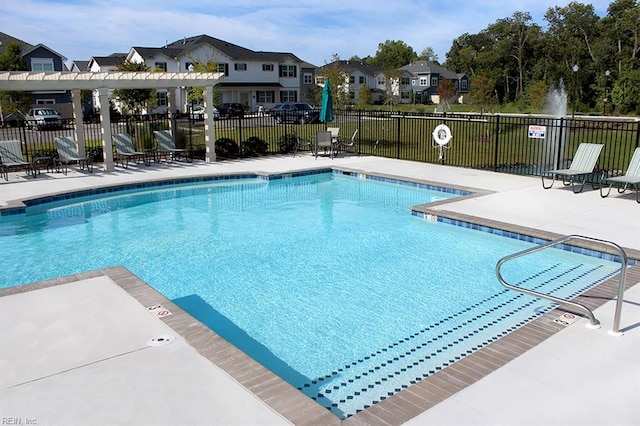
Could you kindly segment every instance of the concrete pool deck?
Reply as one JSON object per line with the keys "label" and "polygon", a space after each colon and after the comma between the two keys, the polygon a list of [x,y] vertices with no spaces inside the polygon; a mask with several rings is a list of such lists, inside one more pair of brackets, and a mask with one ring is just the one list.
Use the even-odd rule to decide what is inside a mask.
{"label": "concrete pool deck", "polygon": [[[0,291],[0,418],[34,420],[39,424],[340,424],[335,416],[248,359],[127,271],[118,267]],[[521,346],[508,358],[488,358],[496,367],[477,376],[467,371],[471,384],[459,382],[462,371],[438,376],[431,384],[434,388],[413,387],[345,421],[349,424],[625,424],[637,424],[640,414],[640,367],[636,359],[640,349],[640,291],[638,265],[629,272],[622,315],[623,337],[610,337],[614,302],[606,302],[594,312],[603,325],[599,330],[587,330],[584,318],[567,327],[541,332],[535,345],[523,340],[510,341],[514,347]],[[477,195],[430,207],[430,212],[507,224],[547,235],[580,234],[617,243],[636,259],[640,251],[640,208],[632,192],[603,199],[589,187],[580,195],[559,185],[544,191],[538,178],[371,157],[316,158],[306,155],[194,164],[152,164],[104,174],[99,168],[92,174],[79,172],[42,174],[36,179],[12,172],[9,182],[0,181],[0,207],[18,205],[20,200],[81,189],[161,179],[232,173],[287,173],[321,167],[333,167],[362,173],[381,174],[480,190]],[[172,314],[162,318],[151,315],[146,308],[161,305]],[[615,290],[608,289],[607,297],[614,297]]]}

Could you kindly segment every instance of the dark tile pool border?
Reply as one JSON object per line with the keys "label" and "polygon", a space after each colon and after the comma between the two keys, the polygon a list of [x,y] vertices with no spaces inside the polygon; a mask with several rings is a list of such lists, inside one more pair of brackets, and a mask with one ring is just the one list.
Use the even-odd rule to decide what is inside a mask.
{"label": "dark tile pool border", "polygon": [[[328,410],[274,374],[185,312],[150,286],[122,266],[108,268],[0,290],[0,296],[35,290],[104,275],[110,278],[141,303],[143,307],[161,304],[171,310],[173,315],[161,319],[206,358],[225,371],[243,386],[295,425],[399,425],[413,418],[516,358],[564,328],[554,321],[563,308],[556,308],[490,344],[380,402],[342,421]],[[539,239],[544,242],[559,238],[558,234],[433,208],[468,197],[477,197],[490,192],[463,187],[451,186],[460,197],[412,207],[413,213],[428,220],[435,220],[497,233],[506,237]],[[152,181],[138,184],[116,186],[119,190],[185,183],[257,177],[272,180],[322,173],[333,170],[333,172],[412,185],[433,185],[434,189],[443,188],[441,183],[408,179],[389,175],[364,173],[344,168],[323,168],[292,173],[264,174],[232,174]],[[574,299],[593,310],[616,297],[618,278],[614,277]],[[627,288],[640,281],[640,264],[636,264],[627,271]],[[105,188],[78,191],[76,197],[108,192]],[[0,210],[0,215],[15,214],[21,208],[13,206]],[[630,258],[640,259],[640,251],[626,249]],[[587,244],[584,248],[601,252],[600,246]],[[39,198],[56,197],[63,197],[63,193]],[[22,207],[22,213],[30,200]]]}

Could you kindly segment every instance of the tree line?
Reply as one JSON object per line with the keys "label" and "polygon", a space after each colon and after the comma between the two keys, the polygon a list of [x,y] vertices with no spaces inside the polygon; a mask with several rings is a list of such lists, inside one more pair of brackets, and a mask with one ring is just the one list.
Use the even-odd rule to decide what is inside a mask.
{"label": "tree line", "polygon": [[[512,16],[498,20],[476,34],[465,33],[454,39],[443,66],[454,72],[467,74],[471,79],[471,101],[487,109],[497,105],[513,104],[522,109],[541,110],[551,87],[564,86],[572,103],[580,111],[616,112],[622,114],[640,114],[640,0],[615,0],[609,4],[606,17],[598,17],[592,5],[573,1],[564,7],[556,6],[548,9],[544,16],[545,28],[534,22],[529,12],[515,11]],[[398,68],[417,60],[425,59],[438,63],[438,58],[430,47],[425,48],[420,55],[402,41],[387,40],[379,45],[375,56],[363,58],[355,56],[350,60],[359,60],[388,69]]]}

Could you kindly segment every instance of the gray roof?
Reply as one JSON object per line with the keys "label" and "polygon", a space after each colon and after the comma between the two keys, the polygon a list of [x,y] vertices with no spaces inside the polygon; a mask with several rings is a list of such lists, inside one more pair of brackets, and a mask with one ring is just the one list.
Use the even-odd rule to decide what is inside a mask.
{"label": "gray roof", "polygon": [[177,58],[185,56],[192,51],[204,44],[207,44],[218,50],[234,60],[260,60],[272,62],[281,62],[288,58],[295,62],[304,62],[292,53],[255,51],[206,35],[197,35],[199,36],[188,37],[169,43],[163,47],[132,47],[144,58],[154,57],[158,54],[163,54],[169,57]]}
{"label": "gray roof", "polygon": [[418,61],[418,62],[407,65],[400,68],[402,70],[404,70],[414,75],[423,74],[437,74],[445,78],[450,79],[458,79],[465,74],[457,74],[453,72],[446,69],[439,65],[429,61]]}
{"label": "gray roof", "polygon": [[367,64],[361,61],[357,61],[339,60],[323,66],[318,69],[319,73],[321,74],[323,69],[334,66],[338,66],[343,69],[350,73],[357,71],[361,72],[363,74],[371,76],[375,76],[383,72],[383,68],[378,66]]}
{"label": "gray roof", "polygon": [[127,55],[120,53],[115,53],[108,56],[93,56],[91,59],[92,61],[97,63],[102,66],[114,66],[119,64],[125,60]]}
{"label": "gray roof", "polygon": [[19,43],[22,47],[22,53],[33,46],[28,43],[7,34],[0,32],[0,54],[4,53],[7,45],[11,43]]}
{"label": "gray roof", "polygon": [[74,60],[73,63],[80,71],[87,71],[88,69],[89,61],[83,60]]}

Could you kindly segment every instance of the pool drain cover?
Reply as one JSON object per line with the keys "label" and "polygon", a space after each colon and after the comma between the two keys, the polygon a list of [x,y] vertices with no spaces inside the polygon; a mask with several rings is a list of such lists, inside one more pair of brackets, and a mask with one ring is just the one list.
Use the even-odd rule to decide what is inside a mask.
{"label": "pool drain cover", "polygon": [[174,341],[176,339],[172,336],[158,336],[152,338],[147,341],[147,345],[152,347],[163,346],[168,344]]}

